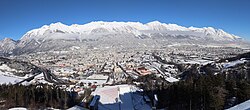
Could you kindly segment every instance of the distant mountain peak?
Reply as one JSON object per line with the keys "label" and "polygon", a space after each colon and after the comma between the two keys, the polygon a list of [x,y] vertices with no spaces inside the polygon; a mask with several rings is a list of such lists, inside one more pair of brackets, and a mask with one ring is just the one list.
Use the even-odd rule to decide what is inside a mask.
{"label": "distant mountain peak", "polygon": [[7,42],[12,41],[15,41],[13,39],[9,38],[5,38],[1,41]]}
{"label": "distant mountain peak", "polygon": [[17,42],[10,38],[5,38],[1,40],[0,41],[0,50],[4,52],[5,53],[11,53],[13,49],[15,49]]}
{"label": "distant mountain peak", "polygon": [[153,21],[146,24],[150,25],[162,25],[162,23],[158,21]]}

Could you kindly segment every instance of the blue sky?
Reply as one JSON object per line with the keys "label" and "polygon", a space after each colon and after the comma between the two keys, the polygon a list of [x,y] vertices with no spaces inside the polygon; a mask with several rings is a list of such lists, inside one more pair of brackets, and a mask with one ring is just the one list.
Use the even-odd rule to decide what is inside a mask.
{"label": "blue sky", "polygon": [[93,21],[136,21],[144,23],[157,20],[166,23],[176,23],[176,24],[188,27],[190,26],[201,27],[211,26],[217,28],[223,29],[227,32],[240,36],[250,41],[250,0],[0,0],[0,38],[9,37],[17,40],[24,34],[31,29],[38,28],[46,24],[57,22],[61,22],[65,24],[84,24]]}

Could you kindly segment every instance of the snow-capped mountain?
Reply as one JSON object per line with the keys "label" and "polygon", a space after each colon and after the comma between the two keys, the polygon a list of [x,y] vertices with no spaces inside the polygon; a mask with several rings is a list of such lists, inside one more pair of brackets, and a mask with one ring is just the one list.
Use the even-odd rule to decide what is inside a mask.
{"label": "snow-capped mountain", "polygon": [[5,38],[2,40],[0,40],[0,52],[3,53],[11,54],[11,53],[16,47],[17,42],[9,38]]}
{"label": "snow-capped mountain", "polygon": [[[214,37],[215,40],[232,40],[239,39],[240,37],[227,33],[220,29],[215,29],[211,27],[197,28],[193,27],[189,27],[189,28],[181,26],[174,24],[167,24],[156,21],[150,22],[146,24],[144,24],[137,22],[108,22],[99,21],[95,22],[91,22],[83,25],[79,25],[75,24],[69,26],[61,23],[60,22],[56,23],[53,23],[49,25],[45,25],[40,28],[36,29],[34,29],[26,33],[21,39],[21,40],[34,39],[42,39],[48,36],[45,36],[52,33],[65,33],[74,34],[87,35],[99,33],[130,33],[137,36],[140,35],[147,33],[150,33],[150,31],[156,33],[163,33],[169,31],[171,31],[192,32],[194,34],[202,34],[206,36]],[[56,39],[55,36],[54,38],[50,38],[52,39]],[[178,35],[178,32],[174,33]]]}
{"label": "snow-capped mountain", "polygon": [[223,46],[229,44],[234,44],[238,45],[242,44],[242,39],[238,36],[228,33],[220,29],[216,29],[211,27],[195,28],[197,27],[186,27],[180,26],[176,24],[168,24],[157,21],[150,22],[145,24],[138,22],[111,22],[97,21],[81,25],[76,24],[68,25],[59,22],[57,23],[53,23],[49,25],[45,25],[40,28],[34,29],[29,31],[22,36],[20,40],[16,41],[9,39],[5,39],[0,42],[0,48],[1,54],[20,54],[24,53],[45,51],[56,50],[65,50],[72,49],[72,47],[78,47],[81,49],[104,48],[108,47],[117,48],[149,48],[153,47],[155,48],[173,44],[177,43],[180,44],[187,44],[210,45],[216,45],[218,44]]}

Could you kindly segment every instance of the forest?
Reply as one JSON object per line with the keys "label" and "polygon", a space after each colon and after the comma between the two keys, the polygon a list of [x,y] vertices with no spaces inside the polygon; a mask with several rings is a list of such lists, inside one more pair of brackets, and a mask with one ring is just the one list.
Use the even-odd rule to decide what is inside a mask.
{"label": "forest", "polygon": [[65,109],[71,107],[80,103],[81,102],[81,98],[77,97],[77,93],[72,91],[67,91],[55,85],[42,84],[36,85],[13,85],[7,84],[9,85],[3,84],[5,85],[0,85],[0,109],[6,109],[14,107],[23,107],[31,109],[45,109],[50,108]]}
{"label": "forest", "polygon": [[158,98],[157,104],[155,104],[158,109],[162,109],[163,108],[169,110],[219,110],[226,109],[250,99],[250,73],[249,69],[243,71],[241,67],[245,65],[239,65],[237,69],[224,72],[215,75],[213,72],[204,74],[199,74],[195,71],[195,67],[189,71],[186,72],[185,80],[182,80],[178,82],[172,83],[168,83],[162,78],[158,78],[153,75],[149,75],[136,80],[140,82],[145,82],[140,87],[145,90],[145,94],[150,97],[151,100],[154,100],[154,95],[156,94]]}

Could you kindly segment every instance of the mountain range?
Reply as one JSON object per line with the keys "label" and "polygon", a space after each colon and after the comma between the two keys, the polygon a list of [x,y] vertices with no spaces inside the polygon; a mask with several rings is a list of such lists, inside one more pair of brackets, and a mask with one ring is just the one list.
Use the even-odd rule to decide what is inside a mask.
{"label": "mountain range", "polygon": [[6,38],[0,41],[0,55],[17,55],[26,53],[47,51],[64,50],[71,50],[73,46],[73,48],[81,49],[108,48],[157,48],[168,45],[179,44],[211,45],[228,46],[237,46],[239,47],[248,45],[249,43],[245,42],[241,37],[228,33],[220,29],[216,29],[212,27],[205,27],[201,28],[191,27],[185,27],[174,24],[168,24],[157,21],[150,22],[145,24],[138,22],[111,22],[97,21],[81,25],[75,24],[69,26],[59,22],[50,24],[51,25],[45,25],[40,28],[31,30],[22,36],[21,39],[16,41],[9,38]]}

